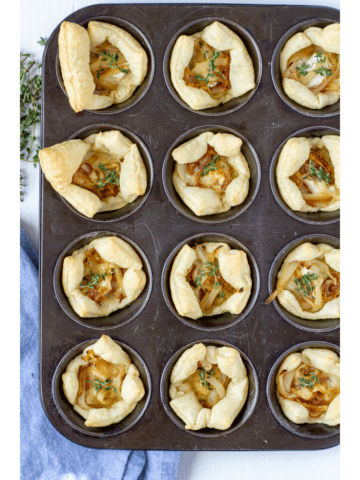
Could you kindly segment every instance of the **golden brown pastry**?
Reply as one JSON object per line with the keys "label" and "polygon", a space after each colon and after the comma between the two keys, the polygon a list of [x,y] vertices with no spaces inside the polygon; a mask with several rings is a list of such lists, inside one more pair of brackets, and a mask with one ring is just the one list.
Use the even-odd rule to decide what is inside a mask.
{"label": "golden brown pastry", "polygon": [[266,301],[267,305],[276,298],[285,309],[296,316],[306,319],[313,320],[336,318],[340,318],[340,249],[336,249],[327,244],[312,244],[307,242],[295,248],[286,258],[278,274],[276,289]]}
{"label": "golden brown pastry", "polygon": [[193,110],[200,110],[214,107],[242,95],[255,87],[255,76],[252,61],[242,41],[235,33],[222,23],[216,21],[201,31],[189,36],[183,35],[178,38],[173,49],[170,62],[171,79],[174,87],[184,102],[188,104]]}
{"label": "golden brown pastry", "polygon": [[91,135],[83,140],[71,140],[42,149],[39,153],[40,163],[45,176],[55,190],[61,195],[76,209],[85,216],[92,218],[96,213],[120,209],[128,203],[132,202],[139,196],[145,193],[147,185],[147,177],[145,167],[137,145],[116,130],[112,130]]}
{"label": "golden brown pastry", "polygon": [[245,403],[248,392],[248,381],[247,372],[239,353],[235,348],[210,346],[206,347],[202,343],[198,343],[187,350],[181,355],[171,372],[169,394],[171,399],[170,405],[176,414],[184,421],[186,429],[197,430],[208,427],[220,430],[229,429]]}
{"label": "golden brown pastry", "polygon": [[284,146],[280,154],[276,170],[276,179],[282,198],[292,210],[305,212],[334,211],[340,209],[340,137],[336,135],[327,135],[320,138],[313,138],[297,137],[289,139]]}
{"label": "golden brown pastry", "polygon": [[145,394],[145,390],[137,369],[126,352],[107,335],[103,335],[97,342],[85,348],[83,352],[72,360],[68,365],[65,372],[62,376],[64,393],[67,399],[73,406],[74,410],[86,419],[85,425],[89,427],[103,427],[119,422],[131,413]]}
{"label": "golden brown pastry", "polygon": [[252,283],[250,269],[245,251],[232,249],[226,243],[206,242],[194,246],[184,245],[174,260],[170,276],[170,287],[172,299],[179,315],[195,319],[205,316],[216,315],[226,312],[238,314],[246,307],[251,291]]}
{"label": "golden brown pastry", "polygon": [[173,175],[173,181],[175,189],[183,201],[197,216],[210,215],[229,211],[233,206],[240,205],[248,195],[250,172],[247,162],[241,151],[242,140],[237,136],[226,133],[214,133],[207,131],[175,148],[172,155],[176,163]]}
{"label": "golden brown pastry", "polygon": [[286,94],[297,103],[310,109],[321,109],[326,106],[336,103],[340,97],[340,24],[336,23],[328,25],[324,28],[312,27],[296,34],[287,41],[280,55],[280,67],[283,80],[283,87]]}
{"label": "golden brown pastry", "polygon": [[147,56],[145,51],[133,36],[124,30],[114,25],[102,22],[93,21],[89,22],[87,29],[77,24],[65,21],[61,25],[58,41],[59,47],[59,56],[62,76],[71,107],[77,112],[87,109],[92,110],[104,109],[113,104],[118,104],[130,98],[134,91],[143,81],[147,72],[148,62]]}
{"label": "golden brown pastry", "polygon": [[337,354],[330,350],[323,348],[306,348],[300,353],[292,353],[284,360],[279,369],[276,377],[277,395],[281,408],[288,419],[296,424],[313,423],[321,423],[333,426],[340,424],[340,359]]}
{"label": "golden brown pastry", "polygon": [[133,248],[126,241],[114,236],[108,236],[95,239],[80,249],[73,252],[71,256],[65,257],[63,264],[62,280],[64,291],[73,309],[79,316],[84,318],[106,316],[115,311],[124,308],[136,299],[144,289],[146,282],[146,276],[142,268],[142,261]]}

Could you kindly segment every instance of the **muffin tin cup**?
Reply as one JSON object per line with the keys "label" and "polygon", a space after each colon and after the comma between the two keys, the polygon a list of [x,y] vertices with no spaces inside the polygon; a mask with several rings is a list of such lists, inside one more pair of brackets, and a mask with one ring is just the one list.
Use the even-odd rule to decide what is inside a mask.
{"label": "muffin tin cup", "polygon": [[125,344],[114,339],[113,340],[127,353],[138,370],[145,389],[145,395],[138,403],[133,411],[120,422],[104,427],[89,427],[85,426],[85,419],[73,409],[73,407],[67,399],[63,391],[62,374],[65,373],[67,365],[88,346],[96,342],[99,339],[92,339],[84,342],[76,346],[63,356],[57,366],[52,379],[52,397],[58,411],[61,416],[69,426],[85,435],[103,438],[124,433],[132,427],[139,421],[146,411],[151,399],[152,391],[152,385],[150,373],[146,364],[139,354],[132,348]]}
{"label": "muffin tin cup", "polygon": [[[114,104],[104,109],[97,110],[83,109],[86,111],[96,114],[116,114],[124,112],[138,103],[146,94],[149,90],[154,78],[155,70],[155,57],[150,42],[144,34],[138,27],[126,20],[120,17],[108,16],[96,16],[77,23],[86,29],[89,22],[94,21],[102,22],[111,24],[121,28],[126,31],[134,37],[145,51],[147,55],[148,63],[148,68],[147,73],[142,83],[134,91],[130,98],[118,104]],[[59,57],[59,53],[57,53],[55,66],[57,79],[62,90],[67,97],[68,97],[62,76]]]}
{"label": "muffin tin cup", "polygon": [[321,211],[317,212],[301,212],[292,210],[283,199],[278,186],[276,176],[276,170],[280,154],[283,148],[289,139],[296,137],[304,137],[308,138],[321,137],[325,135],[340,135],[340,130],[330,127],[313,126],[302,129],[292,134],[283,141],[276,151],[271,162],[269,174],[270,186],[275,199],[282,209],[293,218],[307,224],[318,225],[327,225],[340,221],[340,209],[332,212],[325,212]]}
{"label": "muffin tin cup", "polygon": [[93,134],[107,131],[116,130],[131,140],[135,144],[137,145],[145,167],[147,176],[147,185],[145,193],[139,196],[132,202],[125,205],[121,208],[114,210],[96,213],[92,219],[84,215],[71,205],[64,197],[60,195],[61,198],[67,206],[69,208],[77,215],[87,220],[94,222],[101,222],[108,223],[123,220],[132,215],[143,206],[149,196],[153,186],[154,176],[154,170],[152,158],[148,149],[142,140],[132,132],[126,128],[110,124],[95,124],[84,128],[71,135],[68,140],[77,139],[81,139],[82,140]]}
{"label": "muffin tin cup", "polygon": [[[256,406],[259,393],[259,383],[256,371],[254,366],[250,360],[240,349],[233,345],[223,341],[211,339],[206,339],[193,342],[183,347],[174,354],[167,363],[161,376],[160,387],[161,400],[164,408],[167,414],[176,425],[185,432],[198,437],[213,438],[231,434],[241,427],[249,418],[252,414]],[[183,421],[176,414],[170,406],[170,399],[169,392],[171,372],[176,362],[185,351],[198,343],[202,343],[206,346],[212,345],[218,347],[224,346],[234,348],[238,351],[246,368],[249,382],[248,395],[244,405],[228,430],[219,430],[211,428],[206,428],[198,430],[187,430]]]}
{"label": "muffin tin cup", "polygon": [[[297,247],[302,244],[308,242],[316,244],[323,243],[328,244],[335,248],[340,248],[340,240],[337,238],[329,235],[321,234],[311,234],[300,237],[286,245],[278,254],[273,262],[269,273],[268,284],[269,296],[276,289],[277,277],[279,271],[287,255]],[[310,320],[295,316],[284,308],[276,298],[271,303],[282,318],[295,327],[305,331],[316,333],[322,333],[334,330],[340,327],[340,318],[334,318],[322,320]]]}
{"label": "muffin tin cup", "polygon": [[299,104],[285,94],[282,84],[282,77],[280,69],[280,55],[287,41],[297,33],[302,32],[311,27],[318,27],[323,28],[330,24],[337,23],[333,20],[318,18],[304,21],[294,26],[283,35],[275,47],[271,61],[271,75],[274,86],[281,99],[292,109],[301,114],[312,117],[323,118],[327,118],[340,114],[340,100],[333,105],[329,105],[321,109],[313,109],[305,107]]}
{"label": "muffin tin cup", "polygon": [[285,429],[298,436],[313,439],[319,439],[331,437],[340,433],[340,425],[334,426],[329,426],[321,423],[309,424],[296,424],[288,419],[283,412],[277,398],[276,389],[276,375],[281,364],[287,356],[293,353],[299,352],[306,348],[323,348],[331,350],[338,354],[340,357],[340,349],[338,345],[323,341],[310,341],[298,344],[285,351],[275,362],[272,367],[268,376],[266,387],[266,395],[272,413],[276,419]]}
{"label": "muffin tin cup", "polygon": [[[127,237],[116,232],[104,231],[98,231],[81,236],[76,239],[65,248],[59,257],[56,263],[53,276],[53,284],[56,298],[62,309],[71,319],[81,325],[92,329],[101,330],[108,330],[123,326],[135,319],[145,308],[149,300],[153,286],[153,276],[150,263],[145,253],[134,241]],[[63,261],[65,257],[70,256],[76,250],[80,249],[91,242],[91,241],[105,236],[116,236],[132,246],[141,259],[146,277],[146,283],[142,292],[135,300],[125,307],[111,313],[105,317],[82,318],[73,309],[63,289],[62,278]]]}
{"label": "muffin tin cup", "polygon": [[[171,146],[167,152],[163,163],[162,176],[163,185],[168,198],[174,207],[182,214],[188,218],[200,223],[215,224],[226,222],[234,219],[246,211],[251,206],[257,195],[260,187],[261,179],[261,168],[258,156],[254,148],[245,137],[235,130],[231,128],[218,125],[209,125],[202,127],[197,127],[187,131],[180,136]],[[248,164],[250,172],[249,187],[249,191],[244,201],[239,205],[231,207],[228,211],[219,214],[200,216],[196,215],[183,201],[175,189],[173,181],[173,173],[177,162],[172,157],[173,150],[179,146],[206,131],[210,131],[214,133],[226,133],[234,135],[240,138],[243,142],[241,150]]]}
{"label": "muffin tin cup", "polygon": [[[258,266],[255,259],[249,250],[238,240],[226,234],[212,233],[198,234],[188,238],[176,246],[170,254],[165,262],[161,277],[161,286],[163,295],[167,305],[172,313],[183,323],[188,326],[200,330],[210,332],[222,330],[235,326],[249,314],[254,306],[258,296],[260,288],[260,278]],[[252,281],[252,287],[249,299],[243,311],[238,314],[232,314],[228,312],[218,315],[208,316],[204,316],[196,320],[179,315],[176,309],[172,299],[170,287],[170,275],[174,260],[182,247],[187,244],[191,247],[196,243],[200,244],[205,242],[221,242],[226,243],[233,249],[237,249],[242,250],[246,253],[249,264]]]}
{"label": "muffin tin cup", "polygon": [[[166,84],[170,92],[177,102],[178,102],[185,108],[193,113],[205,116],[219,116],[232,113],[238,110],[246,104],[254,95],[260,83],[262,72],[262,59],[259,47],[254,39],[244,27],[230,20],[220,17],[206,17],[188,23],[177,32],[170,41],[165,53],[163,64],[163,72]],[[255,74],[255,87],[241,96],[233,99],[225,103],[212,108],[200,110],[194,110],[185,102],[181,98],[171,81],[170,62],[173,48],[177,39],[182,35],[189,36],[201,31],[206,27],[216,21],[221,22],[238,35],[243,42],[252,60]]]}

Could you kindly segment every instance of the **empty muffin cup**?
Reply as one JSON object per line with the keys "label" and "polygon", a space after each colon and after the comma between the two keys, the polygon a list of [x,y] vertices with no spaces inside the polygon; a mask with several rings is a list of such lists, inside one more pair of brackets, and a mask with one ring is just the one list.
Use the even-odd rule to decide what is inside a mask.
{"label": "empty muffin cup", "polygon": [[296,137],[303,137],[308,138],[321,137],[327,135],[340,135],[340,130],[330,127],[325,127],[315,126],[313,127],[307,127],[292,134],[283,141],[276,151],[272,159],[270,167],[269,176],[271,189],[276,201],[285,212],[293,218],[307,224],[320,225],[327,225],[340,221],[340,210],[337,210],[329,212],[322,211],[314,212],[304,212],[292,210],[284,200],[279,189],[276,176],[276,170],[280,154],[283,148],[289,139]]}
{"label": "empty muffin cup", "polygon": [[[167,305],[174,316],[186,325],[196,329],[211,332],[229,328],[235,325],[245,318],[251,311],[254,306],[259,293],[260,285],[260,278],[258,266],[254,257],[245,245],[236,239],[228,235],[216,233],[205,233],[203,234],[198,234],[188,238],[176,246],[169,255],[162,270],[161,283],[162,292]],[[243,250],[246,254],[250,269],[252,284],[250,296],[245,307],[238,315],[227,312],[218,315],[204,316],[195,320],[179,315],[176,309],[172,298],[170,286],[170,276],[174,260],[182,247],[186,244],[192,247],[196,244],[200,244],[205,242],[222,242],[227,244],[233,249]]]}
{"label": "empty muffin cup", "polygon": [[[261,179],[261,168],[258,156],[254,148],[245,137],[238,132],[230,128],[217,125],[210,125],[202,127],[196,127],[182,134],[171,146],[167,152],[164,161],[162,171],[162,177],[164,188],[168,198],[174,207],[182,214],[188,218],[201,223],[213,224],[225,222],[232,220],[242,214],[251,206],[257,195],[260,187]],[[215,134],[220,133],[227,133],[238,137],[242,140],[241,151],[247,162],[250,171],[249,190],[245,200],[239,205],[233,206],[226,212],[210,215],[198,216],[185,204],[175,189],[173,181],[173,175],[176,163],[172,156],[173,150],[186,142],[206,131],[210,131]]]}
{"label": "empty muffin cup", "polygon": [[64,393],[62,378],[63,373],[65,373],[67,365],[88,346],[96,342],[99,339],[93,339],[84,342],[76,346],[64,355],[58,364],[54,373],[52,381],[52,394],[53,400],[59,413],[66,423],[76,430],[83,434],[95,437],[108,437],[126,432],[138,422],[144,414],[150,402],[152,387],[150,373],[146,364],[140,355],[133,349],[129,346],[119,341],[114,340],[129,356],[132,362],[138,370],[145,389],[145,395],[137,404],[134,410],[120,422],[104,427],[91,427],[85,426],[85,419],[73,409],[73,407],[67,399]]}
{"label": "empty muffin cup", "polygon": [[[188,110],[194,113],[205,116],[219,116],[235,112],[246,104],[254,95],[260,83],[262,72],[262,60],[260,50],[256,42],[246,29],[233,21],[219,17],[207,17],[190,22],[179,30],[170,41],[165,53],[163,65],[163,72],[166,84],[173,97],[184,107]],[[255,87],[251,90],[242,95],[215,107],[202,110],[195,110],[182,100],[172,83],[170,71],[170,62],[173,49],[178,38],[182,35],[190,36],[203,30],[203,29],[216,21],[220,22],[233,31],[243,42],[251,58],[253,64],[255,76]]]}
{"label": "empty muffin cup", "polygon": [[[240,349],[233,345],[223,341],[210,339],[193,342],[181,348],[170,358],[165,367],[162,374],[160,384],[160,393],[163,406],[167,414],[174,423],[182,430],[192,435],[199,437],[211,438],[220,437],[232,433],[241,427],[249,418],[252,414],[256,406],[259,393],[259,383],[257,374],[254,366],[250,360]],[[176,414],[170,406],[170,399],[169,392],[171,372],[177,361],[183,353],[197,343],[201,343],[207,346],[223,347],[224,346],[236,349],[240,355],[247,371],[248,380],[249,380],[247,397],[244,405],[228,430],[219,430],[212,428],[205,428],[198,430],[193,430],[185,429],[185,424]]]}
{"label": "empty muffin cup", "polygon": [[287,356],[296,352],[300,352],[306,348],[322,348],[330,350],[340,356],[340,349],[337,345],[323,341],[310,341],[295,345],[286,351],[276,360],[271,369],[267,379],[266,390],[267,399],[272,413],[278,422],[286,429],[292,433],[299,436],[309,438],[327,438],[336,435],[340,433],[340,425],[332,426],[320,423],[306,424],[297,424],[289,420],[284,413],[278,401],[276,390],[276,376],[280,366]]}
{"label": "empty muffin cup", "polygon": [[[309,242],[315,244],[319,244],[321,243],[328,244],[334,248],[340,248],[340,240],[335,237],[323,234],[310,234],[298,238],[286,245],[277,255],[273,262],[269,273],[268,284],[269,296],[276,290],[278,274],[286,257],[297,247],[304,243]],[[286,310],[280,303],[276,297],[271,303],[282,318],[292,325],[302,330],[317,333],[321,333],[334,330],[340,327],[340,318],[333,318],[321,320],[311,320],[302,318],[295,315]]]}
{"label": "empty muffin cup", "polygon": [[[103,330],[108,330],[122,326],[127,324],[138,316],[144,309],[149,300],[153,285],[153,276],[150,263],[144,251],[133,241],[127,237],[118,233],[106,231],[99,231],[84,235],[76,239],[67,246],[60,255],[56,263],[53,278],[53,282],[56,298],[64,312],[73,320],[81,325],[92,329]],[[63,260],[75,251],[80,249],[94,240],[105,236],[115,236],[128,243],[135,251],[139,256],[142,262],[142,268],[146,276],[146,283],[144,288],[138,297],[128,305],[121,309],[115,311],[104,317],[84,318],[79,316],[73,309],[64,290],[62,280]]]}
{"label": "empty muffin cup", "polygon": [[[84,110],[97,114],[115,114],[123,112],[136,105],[146,94],[150,88],[154,77],[155,69],[155,57],[150,42],[144,34],[138,27],[124,19],[119,17],[105,16],[97,16],[79,23],[82,27],[87,28],[89,21],[95,21],[107,23],[114,25],[124,30],[130,34],[136,39],[147,54],[148,64],[148,69],[145,77],[142,83],[134,91],[130,98],[118,104],[114,104],[106,108],[98,110]],[[66,96],[68,97],[62,76],[59,57],[59,53],[57,53],[55,63],[57,78],[61,88]]]}
{"label": "empty muffin cup", "polygon": [[119,209],[96,213],[91,219],[81,213],[69,203],[66,199],[61,196],[61,198],[68,207],[77,215],[87,220],[95,222],[102,222],[107,223],[122,220],[132,215],[141,208],[148,198],[152,189],[154,178],[154,170],[152,158],[150,153],[144,142],[136,135],[126,128],[110,124],[96,124],[84,128],[74,133],[68,140],[78,139],[83,140],[93,134],[114,130],[118,131],[137,145],[146,170],[147,182],[146,190],[144,194],[139,196],[132,202],[128,203]]}
{"label": "empty muffin cup", "polygon": [[318,27],[323,28],[330,24],[337,23],[332,20],[324,19],[311,19],[300,23],[294,26],[283,35],[277,44],[273,53],[271,63],[271,75],[274,86],[279,96],[289,107],[297,112],[307,116],[322,118],[332,117],[340,113],[340,100],[319,110],[308,108],[299,104],[286,95],[283,88],[282,81],[282,75],[280,69],[280,55],[287,41],[297,33],[302,32],[311,27]]}

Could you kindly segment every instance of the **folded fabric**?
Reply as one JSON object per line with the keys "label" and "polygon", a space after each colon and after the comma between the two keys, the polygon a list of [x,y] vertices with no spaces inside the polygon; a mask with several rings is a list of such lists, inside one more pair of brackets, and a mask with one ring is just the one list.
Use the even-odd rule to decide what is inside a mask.
{"label": "folded fabric", "polygon": [[21,342],[20,346],[21,364],[20,380],[21,384],[20,419],[21,480],[97,480],[101,478],[108,480],[175,480],[179,457],[179,452],[116,450],[101,450],[84,447],[74,443],[64,437],[54,428],[45,415],[40,401],[38,379],[38,259],[37,254],[25,233],[21,229],[20,273],[21,277],[20,326]]}

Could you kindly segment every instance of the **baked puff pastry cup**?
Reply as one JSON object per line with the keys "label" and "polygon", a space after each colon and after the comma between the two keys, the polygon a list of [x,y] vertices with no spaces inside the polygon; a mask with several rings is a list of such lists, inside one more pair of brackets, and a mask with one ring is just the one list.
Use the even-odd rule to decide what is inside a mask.
{"label": "baked puff pastry cup", "polygon": [[104,236],[93,240],[82,248],[74,251],[71,255],[64,258],[62,272],[62,283],[64,291],[73,310],[82,318],[90,318],[107,316],[111,313],[127,306],[137,298],[143,290],[147,281],[142,262],[133,247],[123,240],[114,236]]}
{"label": "baked puff pastry cup", "polygon": [[313,27],[308,28],[303,32],[298,32],[287,41],[280,55],[280,67],[282,78],[282,85],[287,96],[300,105],[312,109],[321,109],[338,101],[340,97],[340,23],[329,24],[325,28]]}
{"label": "baked puff pastry cup", "polygon": [[185,430],[199,430],[207,427],[219,430],[225,430],[229,429],[244,405],[248,395],[249,382],[246,368],[239,353],[235,348],[227,347],[206,346],[199,342],[185,351],[177,361],[172,370],[170,380],[169,395],[171,399],[170,406],[175,413],[185,424]]}
{"label": "baked puff pastry cup", "polygon": [[286,256],[278,273],[276,288],[265,303],[268,304],[277,298],[284,309],[294,315],[303,319],[313,320],[336,319],[340,317],[340,249],[324,243],[314,244],[306,241],[294,249]]}
{"label": "baked puff pastry cup", "polygon": [[206,131],[179,146],[173,150],[172,156],[176,163],[173,175],[173,183],[176,191],[186,205],[198,216],[212,215],[225,212],[245,201],[249,191],[249,184],[250,172],[248,164],[241,150],[242,140],[233,134],[225,133],[215,133]]}
{"label": "baked puff pastry cup", "polygon": [[148,60],[146,52],[135,38],[129,33],[118,26],[107,23],[90,20],[87,29],[77,24],[65,21],[61,24],[58,41],[60,66],[65,89],[68,95],[70,104],[75,112],[79,112],[85,109],[90,110],[97,110],[104,109],[114,104],[119,104],[130,98],[135,90],[143,81],[146,75],[148,67]]}
{"label": "baked puff pastry cup", "polygon": [[145,194],[147,187],[147,173],[138,146],[118,130],[111,130],[90,135],[82,140],[78,139],[69,140],[40,150],[39,155],[40,163],[45,176],[55,190],[79,212],[89,218],[93,218],[97,213],[117,210],[134,201],[140,196]]}
{"label": "baked puff pastry cup", "polygon": [[170,288],[172,300],[179,315],[196,320],[204,316],[220,315],[225,312],[239,315],[244,309],[249,299],[252,287],[251,273],[246,253],[242,250],[232,249],[228,244],[219,242],[207,242],[191,246],[185,244],[176,256],[171,269],[170,278]]}
{"label": "baked puff pastry cup", "polygon": [[229,28],[221,22],[215,21],[203,30],[192,35],[181,35],[176,41],[171,54],[170,65],[170,75],[172,84],[182,100],[194,110],[202,110],[212,108],[227,102],[244,94],[255,87],[255,75],[252,60],[242,40]]}
{"label": "baked puff pastry cup", "polygon": [[340,423],[340,357],[334,352],[325,348],[306,348],[300,352],[292,353],[285,358],[277,372],[276,379],[276,390],[278,400],[283,412],[290,421],[299,424],[322,423],[333,427]]}
{"label": "baked puff pastry cup", "polygon": [[307,212],[331,212],[340,209],[340,135],[326,135],[321,138],[317,137],[313,138],[297,137],[290,138],[285,144],[281,151],[276,168],[276,180],[281,195],[286,204],[294,211]]}
{"label": "baked puff pastry cup", "polygon": [[70,361],[62,378],[63,390],[66,398],[76,412],[84,418],[86,427],[105,427],[120,422],[132,412],[145,394],[145,389],[138,370],[126,352],[107,335],[103,335],[98,341],[86,347],[83,352]]}

